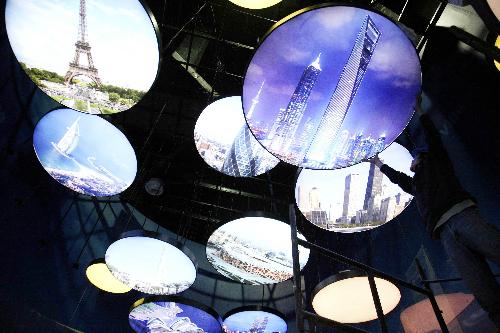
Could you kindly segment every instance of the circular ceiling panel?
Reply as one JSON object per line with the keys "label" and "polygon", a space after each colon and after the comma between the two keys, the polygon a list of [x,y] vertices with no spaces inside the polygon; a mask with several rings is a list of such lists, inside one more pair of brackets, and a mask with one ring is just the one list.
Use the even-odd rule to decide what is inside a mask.
{"label": "circular ceiling panel", "polygon": [[189,288],[194,282],[196,278],[196,268],[194,257],[188,249],[169,241],[158,234],[149,232],[137,231],[124,233],[121,239],[111,244],[108,248],[105,255],[106,263],[111,272],[119,281],[136,290],[146,293],[158,295],[169,295],[179,293]]}
{"label": "circular ceiling panel", "polygon": [[205,108],[197,120],[194,132],[195,144],[200,155],[208,165],[218,171],[230,176],[243,177],[250,177],[265,173],[276,166],[280,161],[264,149],[253,136],[246,125],[242,112],[241,99],[239,96],[234,96],[220,99],[212,103]]}
{"label": "circular ceiling panel", "polygon": [[123,133],[107,121],[97,116],[77,112],[71,109],[57,109],[45,115],[36,125],[33,136],[33,143],[36,154],[44,169],[56,180],[63,185],[77,192],[88,195],[101,197],[114,195],[122,192],[131,185],[135,177],[137,169],[137,162],[134,150]]}
{"label": "circular ceiling panel", "polygon": [[38,87],[55,100],[70,108],[92,114],[107,114],[125,111],[137,103],[151,87],[157,75],[159,64],[159,52],[158,37],[155,20],[138,0],[113,0],[105,2],[93,1],[21,0],[7,0],[5,16],[8,37],[15,55],[24,70]]}
{"label": "circular ceiling panel", "polygon": [[86,275],[88,279],[93,285],[102,290],[113,293],[125,293],[131,290],[131,288],[125,285],[118,280],[112,275],[107,266],[103,258],[92,261],[86,269]]}
{"label": "circular ceiling panel", "polygon": [[157,332],[216,333],[222,332],[221,321],[220,316],[212,309],[207,306],[193,301],[178,297],[149,297],[138,300],[133,306],[129,314],[129,324],[136,333]]}
{"label": "circular ceiling panel", "polygon": [[261,9],[265,8],[270,7],[282,1],[283,0],[228,0],[235,4],[242,7],[252,9]]}
{"label": "circular ceiling panel", "polygon": [[224,315],[223,328],[226,333],[250,333],[254,332],[269,333],[273,333],[277,332],[282,333],[287,333],[287,324],[283,315],[276,310],[260,306],[246,306],[234,309]]}
{"label": "circular ceiling panel", "polygon": [[[368,162],[364,162],[353,166],[336,170],[310,170],[302,169],[296,182],[295,195],[297,206],[306,219],[317,226],[330,231],[349,233],[367,230],[377,227],[390,221],[402,212],[412,200],[412,196],[403,191],[398,185],[394,184],[374,165]],[[395,169],[411,176],[410,166],[413,158],[406,149],[397,143],[393,143],[378,156],[385,163]]]}
{"label": "circular ceiling panel", "polygon": [[[290,228],[288,224],[274,219],[262,217],[245,217],[228,222],[217,229],[210,237],[206,247],[207,259],[220,274],[239,282],[256,285],[278,283],[293,277]],[[300,246],[299,260],[301,270],[306,264],[309,257],[309,250]],[[298,238],[305,239],[299,233]]]}
{"label": "circular ceiling panel", "polygon": [[245,75],[243,91],[243,106],[246,119],[254,135],[267,150],[283,161],[308,169],[335,169],[352,165],[381,151],[400,134],[412,116],[416,96],[420,93],[421,73],[418,55],[411,42],[397,25],[379,14],[364,9],[342,6],[318,6],[306,11],[300,11],[280,21],[265,38],[253,56]]}

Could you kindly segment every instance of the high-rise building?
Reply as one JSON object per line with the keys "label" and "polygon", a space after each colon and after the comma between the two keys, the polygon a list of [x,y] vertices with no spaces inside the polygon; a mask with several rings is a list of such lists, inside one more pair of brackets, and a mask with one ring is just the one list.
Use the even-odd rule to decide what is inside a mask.
{"label": "high-rise building", "polygon": [[[378,167],[371,163],[370,162],[370,167],[365,195],[363,207],[364,210],[368,210],[371,201],[378,195],[380,196],[382,194],[382,190],[383,174]],[[373,206],[373,203],[370,205]]]}
{"label": "high-rise building", "polygon": [[362,186],[360,176],[359,174],[350,174],[346,176],[345,181],[344,199],[343,208],[343,214],[343,218],[356,216],[356,211],[362,208]]}
{"label": "high-rise building", "polygon": [[306,154],[306,161],[317,162],[323,162],[327,165],[333,164],[330,160],[332,152],[332,145],[348,111],[355,97],[367,69],[381,33],[369,15],[367,15],[359,32],[352,50],[340,76],[339,80],[323,115],[313,140]]}
{"label": "high-rise building", "polygon": [[286,156],[290,153],[289,150],[293,146],[295,135],[306,108],[308,99],[312,90],[321,71],[320,62],[320,56],[319,54],[315,61],[308,66],[304,71],[294,92],[292,95],[287,107],[284,111],[279,113],[273,126],[276,130],[271,132],[268,139],[272,140],[269,148],[278,155]]}
{"label": "high-rise building", "polygon": [[264,333],[266,330],[268,322],[268,317],[266,316],[262,318],[256,318],[253,323],[251,328],[249,329],[249,333]]}
{"label": "high-rise building", "polygon": [[310,211],[309,200],[309,194],[304,187],[298,186],[297,191],[297,200],[298,200],[297,204],[299,208],[302,212],[306,212]]}
{"label": "high-rise building", "polygon": [[253,136],[245,124],[238,133],[231,147],[227,152],[224,163],[222,167],[222,172],[235,176],[252,176],[263,173],[278,163],[278,160],[275,158],[264,149]]}
{"label": "high-rise building", "polygon": [[318,210],[321,208],[320,197],[319,189],[315,187],[313,187],[309,193],[309,206],[311,210]]}
{"label": "high-rise building", "polygon": [[263,81],[258,91],[256,96],[252,99],[252,103],[246,115],[247,120],[251,120],[256,107],[259,102],[259,99],[264,85],[265,81]]}

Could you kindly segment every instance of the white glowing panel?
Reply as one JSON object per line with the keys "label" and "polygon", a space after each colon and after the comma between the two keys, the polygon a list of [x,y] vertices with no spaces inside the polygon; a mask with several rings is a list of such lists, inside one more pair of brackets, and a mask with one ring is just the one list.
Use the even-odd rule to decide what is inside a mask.
{"label": "white glowing panel", "polygon": [[16,58],[33,82],[50,97],[68,107],[88,113],[97,114],[101,113],[106,114],[127,110],[138,102],[150,88],[156,77],[159,64],[159,55],[157,35],[154,20],[138,0],[79,1],[37,0],[7,0],[5,17],[8,37]]}
{"label": "white glowing panel", "polygon": [[[262,217],[245,217],[227,223],[217,229],[209,238],[206,249],[207,258],[217,271],[223,275],[239,282],[256,285],[261,284],[270,284],[285,281],[293,276],[290,226],[280,221]],[[299,246],[300,255],[299,260],[301,270],[306,264],[309,257],[309,250]],[[299,233],[298,238],[305,239]]]}
{"label": "white glowing panel", "polygon": [[233,96],[217,100],[206,107],[197,120],[194,132],[195,144],[200,155],[208,165],[220,172],[231,176],[242,177],[247,177],[254,176],[265,173],[276,166],[280,161],[263,148],[254,137],[248,128],[243,115],[241,101],[241,97],[237,96]]}
{"label": "white glowing panel", "polygon": [[[356,276],[349,278],[343,279],[329,284],[317,292],[313,298],[312,305],[316,313],[323,317],[343,323],[357,323],[364,322],[376,319],[377,315],[369,284],[368,277]],[[393,310],[399,302],[401,297],[399,289],[393,284],[388,281],[379,278],[375,278],[375,282],[382,306],[383,313],[386,314]]]}
{"label": "white glowing panel", "polygon": [[[317,226],[330,231],[350,233],[368,230],[377,227],[390,221],[400,214],[408,205],[413,197],[401,189],[398,185],[394,184],[375,166],[366,161],[350,167],[334,170],[302,170],[296,182],[295,195],[297,206],[306,219]],[[412,157],[406,149],[397,143],[393,143],[378,156],[386,164],[397,170],[412,176],[410,169]]]}
{"label": "white glowing panel", "polygon": [[56,180],[63,185],[77,192],[88,195],[101,197],[114,195],[122,192],[131,185],[135,177],[137,169],[137,162],[134,150],[123,133],[107,121],[97,116],[82,113],[69,109],[57,109],[45,115],[36,125],[33,136],[33,143],[36,154],[44,169]]}
{"label": "white glowing panel", "polygon": [[106,263],[113,275],[120,281],[126,285],[136,290],[150,294],[161,295],[167,295],[179,293],[189,288],[194,282],[196,278],[196,269],[190,258],[183,252],[176,247],[166,242],[154,238],[138,236],[122,238],[111,244],[107,250],[105,257]]}
{"label": "white glowing panel", "polygon": [[254,9],[260,9],[270,7],[282,1],[283,0],[229,0],[233,3],[237,5],[245,8]]}

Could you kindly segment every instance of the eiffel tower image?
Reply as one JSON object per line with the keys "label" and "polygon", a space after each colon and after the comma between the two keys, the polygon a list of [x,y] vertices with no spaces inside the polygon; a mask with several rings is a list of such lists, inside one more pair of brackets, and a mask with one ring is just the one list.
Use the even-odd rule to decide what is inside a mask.
{"label": "eiffel tower image", "polygon": [[[73,61],[69,63],[69,68],[64,79],[66,85],[70,84],[71,80],[78,75],[84,75],[92,79],[97,86],[101,86],[101,81],[98,75],[98,70],[94,66],[91,53],[91,48],[87,38],[86,9],[86,4],[85,0],[80,0],[79,23],[78,39],[74,46],[76,46],[75,55]],[[87,66],[80,64],[80,55],[87,56]]]}

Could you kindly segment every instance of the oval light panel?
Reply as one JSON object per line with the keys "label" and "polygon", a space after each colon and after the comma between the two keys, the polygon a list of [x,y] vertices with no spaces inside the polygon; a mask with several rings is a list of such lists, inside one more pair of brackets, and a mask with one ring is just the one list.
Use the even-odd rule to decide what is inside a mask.
{"label": "oval light panel", "polygon": [[84,194],[98,197],[115,195],[127,189],[132,183],[135,177],[137,169],[137,162],[134,150],[123,133],[110,123],[100,117],[82,113],[69,109],[56,109],[43,117],[36,125],[33,136],[33,143],[36,154],[44,169],[58,182],[74,191]]}

